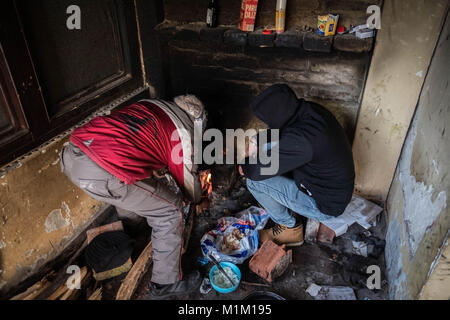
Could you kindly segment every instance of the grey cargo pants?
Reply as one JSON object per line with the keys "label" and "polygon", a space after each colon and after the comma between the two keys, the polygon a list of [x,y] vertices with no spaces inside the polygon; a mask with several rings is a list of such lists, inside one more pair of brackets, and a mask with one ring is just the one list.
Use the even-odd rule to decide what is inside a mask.
{"label": "grey cargo pants", "polygon": [[127,185],[99,166],[77,147],[70,143],[61,153],[61,168],[71,181],[93,198],[102,201],[120,208],[122,213],[129,212],[145,218],[152,228],[153,262],[152,281],[159,284],[173,284],[182,278],[181,262],[183,223],[182,208],[182,196],[173,192],[164,184],[153,178],[143,180],[131,185]]}

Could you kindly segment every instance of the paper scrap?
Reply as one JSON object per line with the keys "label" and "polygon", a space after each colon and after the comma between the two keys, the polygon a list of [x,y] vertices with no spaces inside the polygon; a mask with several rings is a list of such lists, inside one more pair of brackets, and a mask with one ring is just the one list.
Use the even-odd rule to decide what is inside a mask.
{"label": "paper scrap", "polygon": [[345,210],[344,213],[337,217],[332,218],[327,220],[323,220],[322,223],[334,231],[337,237],[343,234],[348,230],[346,229],[354,223],[357,223],[366,229],[369,229],[375,222],[376,216],[382,212],[383,208],[363,198],[356,195],[353,195],[352,199]]}
{"label": "paper scrap", "polygon": [[313,283],[311,284],[310,284],[306,290],[306,292],[310,294],[310,295],[314,297],[317,296],[322,287],[317,285]]}

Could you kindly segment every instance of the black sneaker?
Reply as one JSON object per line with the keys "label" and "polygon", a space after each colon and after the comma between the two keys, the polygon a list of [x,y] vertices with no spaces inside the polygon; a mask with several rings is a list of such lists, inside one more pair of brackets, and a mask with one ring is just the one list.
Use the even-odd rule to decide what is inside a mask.
{"label": "black sneaker", "polygon": [[202,280],[201,274],[197,271],[183,277],[183,280],[177,282],[173,284],[167,285],[158,285],[154,283],[151,283],[150,292],[144,297],[150,300],[158,300],[167,298],[173,296],[192,293],[200,287]]}

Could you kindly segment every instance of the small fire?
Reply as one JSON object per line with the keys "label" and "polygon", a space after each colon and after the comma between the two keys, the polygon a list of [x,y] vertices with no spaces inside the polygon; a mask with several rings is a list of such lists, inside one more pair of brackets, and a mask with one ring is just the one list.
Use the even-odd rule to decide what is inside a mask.
{"label": "small fire", "polygon": [[199,175],[201,184],[202,192],[201,200],[200,204],[196,205],[196,211],[197,215],[198,215],[205,211],[209,210],[210,201],[209,196],[212,192],[212,176],[210,170],[203,170],[205,171],[200,171]]}
{"label": "small fire", "polygon": [[210,170],[205,170],[200,172],[200,177],[202,192],[202,196],[206,196],[207,197],[212,191],[212,176]]}

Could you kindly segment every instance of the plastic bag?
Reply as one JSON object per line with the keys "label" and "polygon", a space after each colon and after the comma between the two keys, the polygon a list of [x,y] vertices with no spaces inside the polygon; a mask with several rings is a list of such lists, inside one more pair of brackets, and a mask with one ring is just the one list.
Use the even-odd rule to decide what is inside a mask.
{"label": "plastic bag", "polygon": [[[228,261],[236,264],[240,264],[255,253],[258,249],[259,236],[257,230],[263,229],[268,220],[269,216],[265,210],[257,207],[252,206],[237,214],[236,217],[225,217],[218,220],[218,226],[204,235],[201,240],[201,248],[204,256],[213,255],[219,262],[224,261]],[[238,233],[243,237],[239,242],[239,248],[226,253],[222,251],[222,248],[225,238],[233,234],[233,232]]]}

